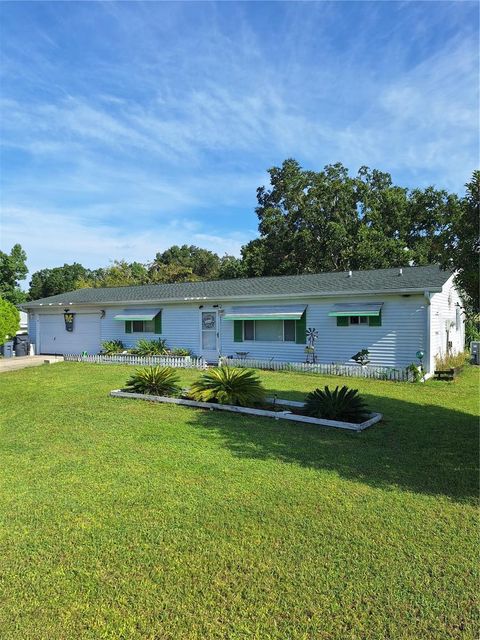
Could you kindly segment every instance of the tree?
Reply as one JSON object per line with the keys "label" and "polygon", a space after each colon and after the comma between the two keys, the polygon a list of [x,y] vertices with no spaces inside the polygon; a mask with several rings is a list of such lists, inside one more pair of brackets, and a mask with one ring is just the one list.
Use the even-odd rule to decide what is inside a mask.
{"label": "tree", "polygon": [[5,299],[0,297],[0,345],[3,345],[7,338],[15,336],[20,326],[20,317],[18,309],[12,303]]}
{"label": "tree", "polygon": [[75,288],[84,288],[113,287],[139,285],[145,284],[149,282],[148,273],[147,268],[142,263],[136,262],[129,263],[124,260],[116,260],[109,267],[88,272],[77,280],[75,284]]}
{"label": "tree", "polygon": [[151,264],[149,270],[151,277],[157,282],[159,278],[163,280],[161,273],[168,273],[164,267],[172,265],[190,270],[195,279],[207,280],[217,278],[220,266],[220,257],[214,252],[191,245],[174,245],[163,252],[157,253],[154,260]]}
{"label": "tree", "polygon": [[296,160],[288,159],[281,166],[269,169],[271,188],[260,187],[257,191],[258,204],[256,211],[259,221],[260,238],[254,240],[241,249],[247,275],[278,275],[340,270],[350,268],[353,257],[353,239],[357,236],[360,223],[358,211],[358,182],[349,176],[346,168],[342,164],[328,165],[322,172],[305,171]]}
{"label": "tree", "polygon": [[293,274],[354,269],[368,269],[440,262],[444,253],[450,227],[460,214],[460,202],[457,196],[432,187],[411,190],[394,185],[388,173],[362,167],[354,178],[341,163],[326,166],[321,172],[303,170],[297,161],[289,158],[282,165],[269,170],[271,186],[257,189],[259,227],[260,237],[242,247],[243,268],[248,276]]}
{"label": "tree", "polygon": [[226,254],[220,258],[220,264],[217,276],[218,279],[231,279],[243,277],[245,275],[242,260],[231,255]]}
{"label": "tree", "polygon": [[163,283],[192,282],[201,280],[201,278],[193,272],[191,268],[189,267],[174,263],[169,264],[161,264],[152,269],[149,270],[149,281],[156,284]]}
{"label": "tree", "polygon": [[29,296],[30,300],[34,300],[66,292],[74,290],[77,286],[77,281],[89,277],[91,272],[80,264],[76,262],[72,264],[65,264],[60,267],[46,268],[33,273],[30,283],[29,292]]}
{"label": "tree", "polygon": [[0,296],[14,304],[19,304],[25,301],[27,295],[19,288],[19,281],[23,280],[28,273],[28,269],[26,265],[27,256],[20,244],[15,244],[9,254],[0,251]]}
{"label": "tree", "polygon": [[479,270],[480,239],[479,232],[480,210],[480,169],[473,172],[471,180],[465,185],[466,189],[465,196],[460,200],[460,213],[453,218],[445,238],[445,245],[446,249],[443,254],[442,266],[456,270],[456,281],[463,294],[468,317],[480,314],[480,306],[479,291],[480,287]]}

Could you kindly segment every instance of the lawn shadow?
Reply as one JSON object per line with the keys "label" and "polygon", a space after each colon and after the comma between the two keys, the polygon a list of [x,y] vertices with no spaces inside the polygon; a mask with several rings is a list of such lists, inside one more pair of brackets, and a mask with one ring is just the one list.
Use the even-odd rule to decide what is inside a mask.
{"label": "lawn shadow", "polygon": [[[192,409],[190,424],[204,433],[205,437],[215,437],[236,456],[244,458],[272,459],[316,469],[334,470],[344,478],[361,481],[375,487],[397,486],[405,490],[432,495],[444,495],[456,501],[474,501],[478,495],[478,421],[474,415],[433,405],[422,405],[385,397],[363,394],[371,406],[384,413],[384,420],[363,432],[358,433],[279,420]],[[297,392],[291,392],[289,397],[294,397]]]}

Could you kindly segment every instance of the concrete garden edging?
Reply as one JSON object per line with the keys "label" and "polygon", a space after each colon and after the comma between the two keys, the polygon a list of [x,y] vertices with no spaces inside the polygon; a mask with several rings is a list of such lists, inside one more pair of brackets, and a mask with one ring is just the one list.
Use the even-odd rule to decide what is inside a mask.
{"label": "concrete garden edging", "polygon": [[[382,419],[383,415],[379,413],[372,413],[370,418],[366,421],[362,423],[353,423],[323,419],[293,414],[287,410],[283,411],[275,411],[230,405],[225,405],[214,403],[202,402],[181,398],[168,397],[126,392],[119,390],[114,390],[110,392],[110,396],[119,398],[132,399],[194,407],[204,409],[226,411],[243,414],[299,422],[360,432],[378,422]],[[286,407],[303,407],[305,403],[301,402],[274,398],[267,398],[267,401]]]}

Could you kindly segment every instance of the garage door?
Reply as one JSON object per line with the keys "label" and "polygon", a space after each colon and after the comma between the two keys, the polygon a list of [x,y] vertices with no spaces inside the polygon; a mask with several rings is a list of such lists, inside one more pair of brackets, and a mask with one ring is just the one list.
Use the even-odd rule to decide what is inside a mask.
{"label": "garage door", "polygon": [[81,354],[84,350],[89,354],[95,354],[99,352],[100,348],[100,319],[99,314],[85,314],[75,313],[73,332],[66,331],[64,318],[63,315],[42,315],[39,317],[40,341],[40,353],[45,354]]}

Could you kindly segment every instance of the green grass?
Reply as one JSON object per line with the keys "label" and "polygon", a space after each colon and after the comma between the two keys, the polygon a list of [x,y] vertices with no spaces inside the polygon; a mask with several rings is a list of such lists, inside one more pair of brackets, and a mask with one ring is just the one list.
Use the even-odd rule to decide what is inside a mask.
{"label": "green grass", "polygon": [[[400,384],[363,380],[346,381],[366,395],[372,409],[385,413],[385,421],[359,434],[278,421],[110,398],[108,392],[123,385],[132,368],[65,363],[0,374],[0,639],[5,640],[135,639],[162,640],[219,639],[344,640],[477,638],[477,470],[478,374],[469,367],[455,383]],[[318,385],[344,383],[344,379],[285,373],[261,373],[266,386],[281,397],[298,398]],[[193,380],[197,372],[181,372],[183,383]]]}

